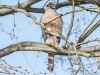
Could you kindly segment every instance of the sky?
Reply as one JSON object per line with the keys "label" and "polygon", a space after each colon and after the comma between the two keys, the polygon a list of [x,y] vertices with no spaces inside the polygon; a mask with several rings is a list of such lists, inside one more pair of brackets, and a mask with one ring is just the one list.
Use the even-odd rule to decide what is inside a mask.
{"label": "sky", "polygon": [[[5,31],[2,31],[2,29],[0,26],[0,49],[4,48],[12,44],[20,42],[28,41],[37,42],[42,42],[43,44],[43,38],[41,41],[41,35],[42,35],[41,31],[40,26],[35,24],[31,18],[27,17],[22,13],[16,13],[15,16],[15,24],[16,22],[15,32],[13,32],[12,30],[14,26],[14,15],[10,14],[11,15],[1,16],[0,19],[0,23]],[[70,74],[70,69],[69,71],[70,65],[67,56],[58,56],[58,54],[55,58],[55,67],[53,72],[52,73],[48,72],[47,67],[47,62],[48,54],[43,52],[33,51],[18,51],[20,52],[15,52],[11,54],[1,58],[2,59],[6,61],[9,65],[16,66],[22,66],[23,69],[27,69],[30,73],[29,75],[31,75],[36,74],[40,72],[47,73],[47,75],[63,75]],[[85,12],[81,12],[75,13],[75,18],[73,31],[76,27],[80,27],[80,28],[76,31],[80,33],[78,34],[73,34],[70,36],[70,40],[72,40],[75,44],[75,42],[77,38],[76,36],[78,36],[89,23],[96,14],[84,11]],[[71,14],[68,14],[63,17],[63,34],[65,37],[68,31],[68,26],[70,25],[71,19]],[[3,5],[16,5],[18,2],[18,0],[1,0],[0,4]],[[99,33],[100,31],[100,27],[98,27],[86,40],[98,38],[100,38],[98,31]],[[68,7],[64,7],[60,9],[59,9],[56,11],[60,14],[63,14],[65,12],[71,11],[71,7],[69,5]],[[46,0],[44,0],[32,5],[32,7],[36,7],[41,8],[45,4]],[[33,15],[40,21],[42,14],[43,13],[31,13],[33,12],[29,13]],[[93,43],[85,45],[83,46],[89,46],[100,45],[98,44],[100,43],[97,42]],[[100,18],[100,16],[99,15],[92,25],[94,25]],[[8,34],[13,34],[15,33],[15,38],[12,39],[10,35]],[[63,44],[63,40],[61,40],[60,46],[64,45]],[[20,0],[20,3],[27,1],[25,0]],[[77,17],[79,20],[81,21],[77,21]],[[61,61],[62,58],[65,61]],[[83,61],[85,60],[86,61],[85,57],[83,60]],[[86,7],[89,5],[85,5]],[[80,32],[78,30],[82,30]],[[18,75],[22,75],[20,74],[18,73]],[[61,2],[61,0],[59,1]],[[78,9],[77,7],[76,9]],[[75,68],[77,68],[76,66]],[[62,0],[63,1],[65,0]]]}

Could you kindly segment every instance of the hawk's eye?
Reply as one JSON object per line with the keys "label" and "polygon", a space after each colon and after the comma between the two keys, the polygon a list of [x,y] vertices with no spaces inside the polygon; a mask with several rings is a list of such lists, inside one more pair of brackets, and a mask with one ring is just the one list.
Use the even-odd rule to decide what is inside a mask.
{"label": "hawk's eye", "polygon": [[53,8],[53,6],[51,5],[48,7]]}

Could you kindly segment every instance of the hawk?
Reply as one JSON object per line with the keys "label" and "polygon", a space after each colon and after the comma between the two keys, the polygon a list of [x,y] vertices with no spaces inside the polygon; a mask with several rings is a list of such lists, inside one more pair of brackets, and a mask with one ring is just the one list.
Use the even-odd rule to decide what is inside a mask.
{"label": "hawk", "polygon": [[[50,32],[57,33],[55,34],[60,34],[61,36],[62,32],[62,19],[61,18],[57,18],[57,19],[49,23],[46,22],[48,22],[57,17],[58,16],[60,15],[56,12],[55,8],[55,4],[51,3],[50,3],[46,5],[45,12],[42,17],[41,20],[41,21],[43,24],[48,23],[45,25],[46,30]],[[57,47],[60,42],[60,38],[53,35],[52,35],[45,33],[45,30],[42,30],[42,32],[45,44],[55,47]],[[48,69],[51,73],[53,71],[54,65],[54,54],[53,53],[49,53],[48,56]]]}

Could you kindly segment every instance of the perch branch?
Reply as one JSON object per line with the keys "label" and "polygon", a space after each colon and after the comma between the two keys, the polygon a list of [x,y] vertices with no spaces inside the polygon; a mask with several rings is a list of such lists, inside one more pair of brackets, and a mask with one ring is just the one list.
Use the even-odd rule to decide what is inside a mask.
{"label": "perch branch", "polygon": [[[58,47],[58,49],[55,49],[50,47],[46,45],[41,43],[31,42],[19,42],[20,46],[21,44],[21,49],[24,51],[38,51],[47,52],[47,53],[51,52],[57,55],[68,55],[68,50],[65,49],[65,52],[63,48]],[[78,49],[78,55],[88,57],[94,57],[92,56],[97,57],[99,57],[100,56],[100,52],[95,53],[97,52],[92,52],[95,51],[100,51],[100,46],[91,46],[89,47],[85,47]],[[20,51],[20,49],[18,45],[18,43],[14,44],[13,44],[5,48],[1,49],[0,50],[0,58],[10,54],[17,51]],[[70,49],[70,55],[75,55],[76,54],[73,47],[68,49]]]}

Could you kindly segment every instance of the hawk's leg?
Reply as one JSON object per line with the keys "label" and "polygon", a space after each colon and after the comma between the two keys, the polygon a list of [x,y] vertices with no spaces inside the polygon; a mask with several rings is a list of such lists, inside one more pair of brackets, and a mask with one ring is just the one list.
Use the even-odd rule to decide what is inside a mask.
{"label": "hawk's leg", "polygon": [[50,46],[56,48],[58,47],[56,44],[52,43],[51,42]]}
{"label": "hawk's leg", "polygon": [[49,36],[46,41],[45,44],[46,44],[52,47],[57,48],[58,46],[59,39],[55,36]]}
{"label": "hawk's leg", "polygon": [[[53,36],[49,35],[45,42],[45,44],[46,44],[54,48],[57,48],[58,47],[58,43],[59,39],[55,36]],[[53,53],[49,53],[48,56],[48,69],[51,73],[53,71],[54,65],[54,54]]]}

